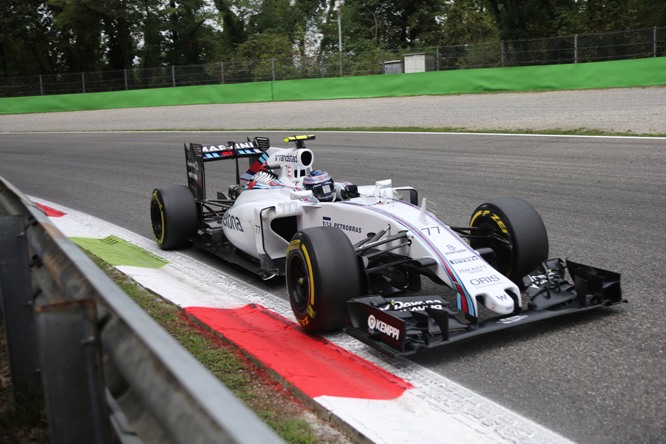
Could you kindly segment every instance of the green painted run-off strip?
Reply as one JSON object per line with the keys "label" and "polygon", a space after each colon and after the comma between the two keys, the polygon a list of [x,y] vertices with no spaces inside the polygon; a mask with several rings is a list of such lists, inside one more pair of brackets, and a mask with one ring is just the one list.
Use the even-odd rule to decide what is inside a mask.
{"label": "green painted run-off strip", "polygon": [[146,268],[160,268],[169,263],[168,262],[143,249],[124,240],[112,235],[102,239],[74,237],[70,238],[75,244],[84,249],[89,251],[96,256],[113,266],[132,266]]}

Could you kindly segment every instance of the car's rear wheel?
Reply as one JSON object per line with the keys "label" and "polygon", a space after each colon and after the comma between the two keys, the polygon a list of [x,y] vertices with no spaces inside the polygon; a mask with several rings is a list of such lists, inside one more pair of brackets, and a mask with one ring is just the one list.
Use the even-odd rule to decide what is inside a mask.
{"label": "car's rear wheel", "polygon": [[299,231],[293,237],[289,245],[286,258],[286,280],[291,308],[299,324],[308,331],[319,332],[338,330],[344,326],[347,317],[345,304],[348,300],[360,296],[360,276],[356,254],[347,236],[339,229],[328,227],[315,227]]}
{"label": "car's rear wheel", "polygon": [[518,285],[522,286],[522,278],[537,267],[544,261],[548,259],[548,240],[545,226],[540,216],[533,206],[523,199],[511,197],[496,199],[481,205],[473,212],[469,226],[480,230],[471,234],[483,234],[487,236],[473,237],[469,240],[473,249],[490,248],[494,251],[494,259],[490,261],[495,268]]}
{"label": "car's rear wheel", "polygon": [[196,204],[192,193],[188,187],[183,185],[173,185],[167,187],[154,190],[151,199],[150,207],[151,223],[154,236],[159,247],[164,250],[183,248],[189,246],[192,238],[196,233],[198,221]]}

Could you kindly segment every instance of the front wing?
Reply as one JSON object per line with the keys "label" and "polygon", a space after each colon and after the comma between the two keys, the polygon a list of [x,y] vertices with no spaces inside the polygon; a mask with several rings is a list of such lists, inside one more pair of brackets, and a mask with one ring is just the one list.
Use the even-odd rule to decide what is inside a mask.
{"label": "front wing", "polygon": [[[345,329],[348,334],[389,355],[411,355],[421,348],[433,348],[443,346],[478,336],[548,319],[626,302],[621,295],[620,274],[572,262],[552,259],[524,278],[524,296],[526,308],[517,310],[513,314],[480,321],[473,319],[460,319],[460,313],[450,311],[445,300],[439,296],[406,296],[387,298],[380,296],[370,296],[350,300],[347,304],[350,325]],[[565,267],[572,282],[565,279]]]}

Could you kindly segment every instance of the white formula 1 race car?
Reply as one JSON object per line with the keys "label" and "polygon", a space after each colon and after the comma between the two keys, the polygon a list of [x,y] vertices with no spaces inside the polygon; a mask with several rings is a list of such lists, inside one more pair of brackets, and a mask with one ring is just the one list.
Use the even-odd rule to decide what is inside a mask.
{"label": "white formula 1 race car", "polygon": [[[417,191],[410,187],[394,187],[389,179],[362,186],[333,181],[327,172],[314,169],[314,153],[304,145],[315,136],[292,136],[283,140],[297,144],[292,148],[273,148],[267,138],[209,146],[190,144],[185,146],[188,186],[176,185],[153,190],[150,208],[152,227],[158,245],[165,250],[193,245],[257,273],[264,279],[285,275],[291,308],[299,324],[308,331],[323,332],[344,328],[347,333],[388,354],[410,354],[422,347],[434,347],[527,323],[623,302],[619,274],[569,261],[548,258],[548,240],[543,220],[530,204],[519,198],[501,198],[484,203],[474,210],[468,227],[450,227],[426,210],[425,200],[419,203]],[[234,161],[236,179],[226,194],[218,191],[215,199],[207,199],[204,164],[220,160]],[[422,295],[421,277],[454,290],[450,299],[445,294]],[[243,158],[249,159],[247,170],[239,165]]]}

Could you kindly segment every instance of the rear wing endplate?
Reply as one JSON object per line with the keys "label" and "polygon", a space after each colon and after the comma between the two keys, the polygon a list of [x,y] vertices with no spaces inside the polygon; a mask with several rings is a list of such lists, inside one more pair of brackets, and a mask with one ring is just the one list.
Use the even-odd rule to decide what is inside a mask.
{"label": "rear wing endplate", "polygon": [[235,159],[236,163],[236,183],[240,185],[240,176],[238,159],[243,158],[248,158],[251,164],[263,154],[270,146],[270,142],[268,138],[262,137],[256,137],[254,140],[245,142],[227,142],[227,145],[204,145],[192,143],[184,145],[188,186],[192,192],[196,200],[205,200],[206,196],[204,163],[210,161]]}

